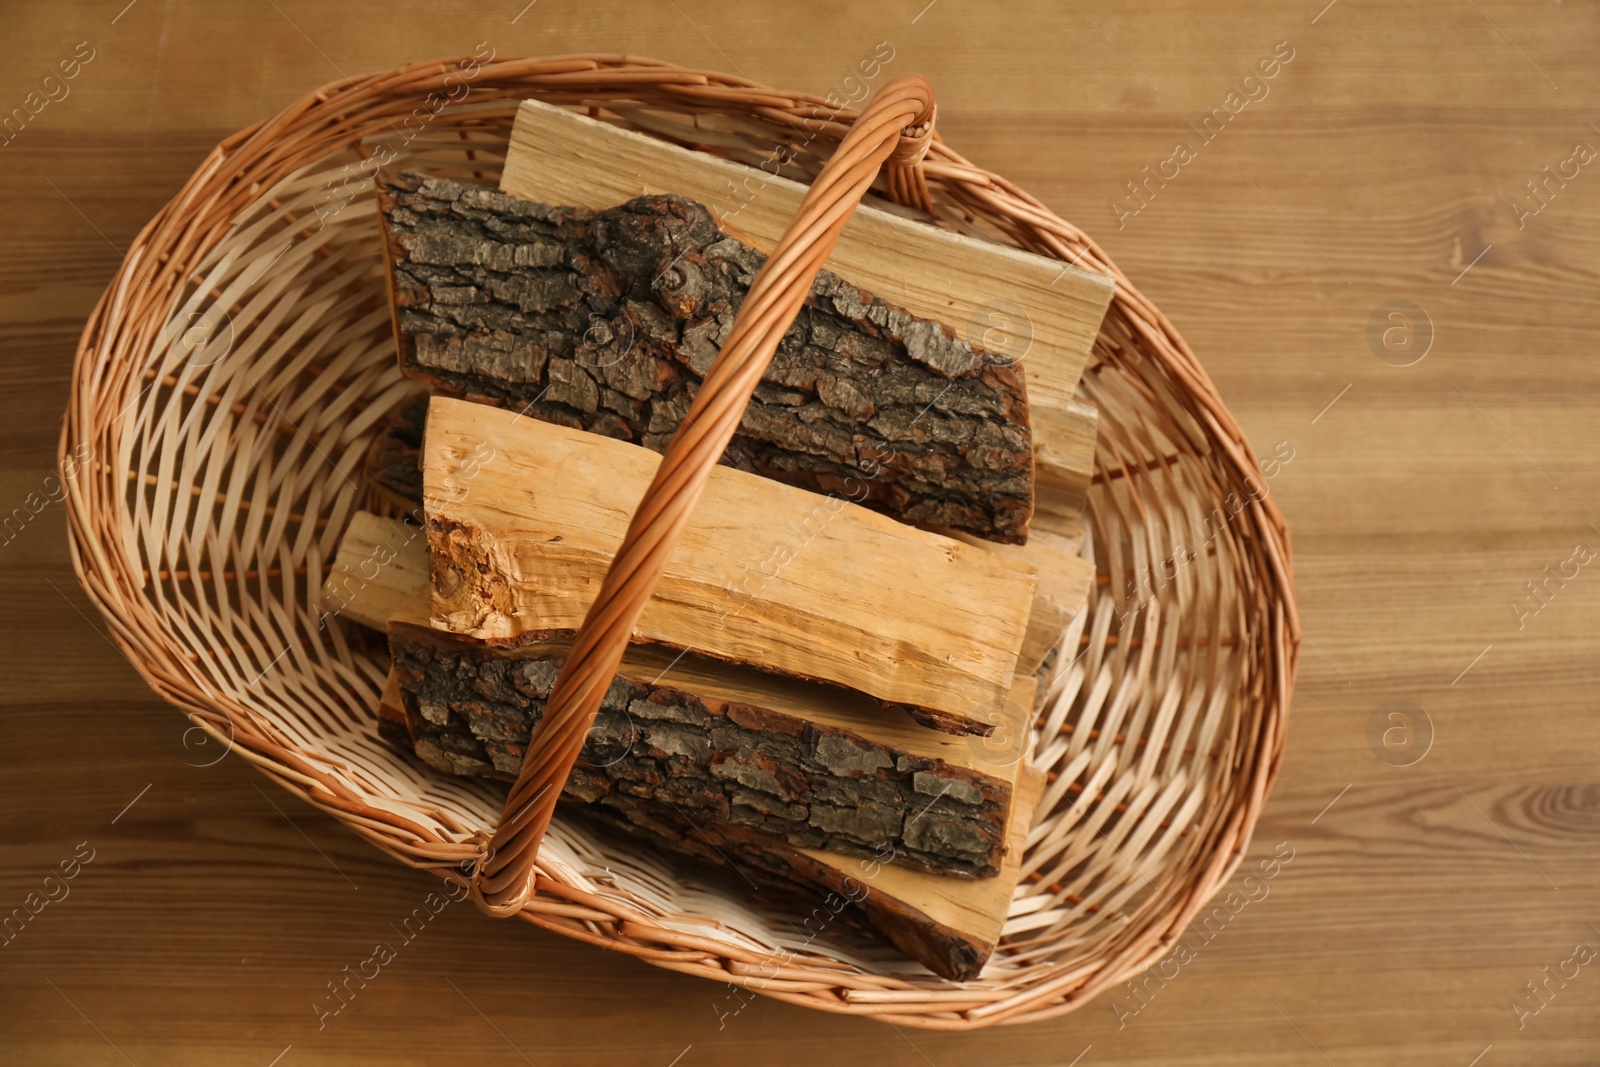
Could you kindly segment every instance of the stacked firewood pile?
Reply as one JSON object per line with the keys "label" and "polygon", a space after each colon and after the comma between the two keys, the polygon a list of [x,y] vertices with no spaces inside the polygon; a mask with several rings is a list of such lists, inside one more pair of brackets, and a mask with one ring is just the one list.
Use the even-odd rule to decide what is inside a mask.
{"label": "stacked firewood pile", "polygon": [[[648,608],[562,796],[562,811],[696,861],[726,865],[801,902],[820,893],[848,899],[853,920],[947,978],[975,976],[998,941],[1042,782],[1029,763],[1031,722],[1095,574],[1082,552],[1081,499],[1092,463],[1093,413],[1070,396],[1109,294],[1073,279],[1031,323],[1036,369],[946,295],[942,322],[929,315],[931,294],[1035,259],[1053,275],[1059,264],[866,208],[833,257],[851,280],[824,270],[766,373]],[[774,238],[763,212],[781,218],[792,182],[767,178],[758,211],[717,202],[721,169],[740,166],[542,105],[524,104],[500,189],[423,174],[380,171],[377,184],[400,369],[428,391],[398,410],[367,454],[368,509],[351,522],[323,594],[329,613],[386,631],[394,666],[378,719],[383,733],[440,772],[513,781],[561,665],[667,441],[680,424]],[[656,174],[663,186],[615,190],[619,177]],[[1022,283],[1015,299],[1045,301]]]}

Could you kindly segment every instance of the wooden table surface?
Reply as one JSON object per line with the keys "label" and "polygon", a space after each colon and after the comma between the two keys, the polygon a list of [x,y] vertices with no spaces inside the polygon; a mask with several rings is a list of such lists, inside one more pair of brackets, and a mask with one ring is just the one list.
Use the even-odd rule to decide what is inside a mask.
{"label": "wooden table surface", "polygon": [[[9,1064],[681,1064],[1130,1064],[1539,1065],[1600,1063],[1600,526],[1600,365],[1595,356],[1600,227],[1600,25],[1594,3],[1517,4],[1496,0],[1018,4],[1003,11],[971,0],[766,5],[709,0],[363,3],[75,0],[6,11],[0,114],[22,105],[60,61],[79,57],[76,76],[0,150],[5,225],[0,231],[0,512],[48,489],[78,331],[130,240],[220,138],[334,78],[490,44],[499,55],[631,51],[826,94],[883,40],[894,49],[891,72],[924,72],[940,93],[943,136],[1087,228],[1186,335],[1259,450],[1287,441],[1294,459],[1272,483],[1292,528],[1306,642],[1283,771],[1251,852],[1289,842],[1296,857],[1273,886],[1135,1016],[1103,1000],[1049,1023],[947,1037],[758,1001],[718,1027],[720,987],[455,908],[320,1031],[312,1002],[424,889],[426,881],[270,787],[246,763],[185,744],[186,721],[151,696],[73,581],[59,502],[1,534],[0,912],[19,906],[61,862],[92,856],[56,900],[0,948],[0,1061]],[[1233,92],[1245,106],[1207,140],[1195,128]],[[1412,745],[1385,731],[1394,701],[1409,701]],[[1276,51],[1276,77],[1244,81]]]}

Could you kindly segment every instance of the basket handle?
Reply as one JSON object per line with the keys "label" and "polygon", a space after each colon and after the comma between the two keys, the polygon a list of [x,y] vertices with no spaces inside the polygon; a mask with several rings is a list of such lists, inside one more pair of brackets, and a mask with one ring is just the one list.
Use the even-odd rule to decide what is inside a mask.
{"label": "basket handle", "polygon": [[673,554],[710,475],[723,454],[760,379],[852,214],[886,162],[890,195],[899,201],[931,212],[932,204],[921,164],[932,141],[935,111],[931,87],[921,75],[904,75],[886,84],[863,110],[807,192],[797,212],[751,286],[728,337],[708,371],[682,424],[673,436],[582,625],[550,695],[496,829],[471,878],[470,895],[487,914],[515,915],[534,894],[534,865],[558,797],[573,768],[631,638],[637,620]]}

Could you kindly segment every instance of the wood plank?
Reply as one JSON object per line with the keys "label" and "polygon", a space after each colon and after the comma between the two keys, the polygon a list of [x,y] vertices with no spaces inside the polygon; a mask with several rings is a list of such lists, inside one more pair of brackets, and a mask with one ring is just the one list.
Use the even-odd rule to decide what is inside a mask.
{"label": "wood plank", "polygon": [[[923,713],[950,729],[987,733],[1010,688],[1037,581],[1030,566],[903,524],[834,497],[823,497],[737,470],[717,467],[662,581],[636,627],[637,638],[842,685]],[[430,406],[424,445],[424,477],[435,627],[488,640],[509,640],[534,631],[549,636],[577,629],[659,459],[643,448],[471,403],[435,396]]]}
{"label": "wood plank", "polygon": [[[1035,436],[1036,458],[1049,470],[1094,432],[1070,403],[1115,287],[1108,278],[1009,247],[932,227],[864,203],[853,217],[829,259],[829,267],[848,280],[917,315],[949,325],[964,339],[979,341],[985,331],[1000,329],[1018,349],[1039,431]],[[546,203],[604,209],[645,194],[674,193],[704,204],[727,230],[770,253],[806,192],[802,184],[743,164],[697,152],[531,99],[520,106],[500,185],[506,193]]]}
{"label": "wood plank", "polygon": [[364,511],[356,512],[342,537],[333,566],[321,589],[320,613],[324,624],[328,618],[341,617],[374,629],[386,630],[390,620],[417,611],[418,602],[426,603],[429,587],[428,563],[424,530],[399,520]]}

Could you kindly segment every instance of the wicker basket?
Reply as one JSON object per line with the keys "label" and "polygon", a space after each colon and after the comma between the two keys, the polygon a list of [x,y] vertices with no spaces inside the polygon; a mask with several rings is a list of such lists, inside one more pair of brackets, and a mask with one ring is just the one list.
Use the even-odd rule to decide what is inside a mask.
{"label": "wicker basket", "polygon": [[[809,95],[779,92],[736,78],[625,55],[434,61],[327,87],[219,145],[175,198],[140,234],[82,335],[61,447],[75,569],[126,652],[153,687],[216,741],[397,858],[470,888],[483,906],[653,963],[817,1008],[928,1028],[965,1029],[1060,1015],[1160,959],[1239,862],[1276,771],[1299,646],[1286,533],[1248,444],[1183,341],[1083,235],[1015,186],[963,160],[933,135],[925,91],[886,90],[862,116]],[[1087,517],[1101,582],[1071,631],[1036,732],[1035,759],[1048,778],[999,950],[978,980],[940,980],[890,950],[801,939],[790,917],[555,818],[542,838],[501,815],[507,798],[489,784],[441,778],[378,739],[372,715],[388,666],[382,642],[323,614],[319,588],[349,518],[365,501],[356,477],[366,447],[388,413],[416,390],[396,369],[370,175],[380,162],[488,183],[497,182],[517,102],[532,96],[733,158],[757,163],[787,144],[798,169],[841,202],[857,198],[886,159],[880,191],[931,211],[941,225],[989,236],[1114,277],[1118,287],[1080,391],[1100,408],[1101,432]],[[838,234],[816,219],[794,239],[798,259],[817,261]],[[694,494],[666,492],[653,512],[686,513]],[[624,600],[654,579],[618,576]],[[823,171],[843,140],[856,160]],[[648,516],[629,536],[653,545]],[[773,307],[799,282],[774,282]],[[734,387],[712,405],[743,404]]]}

